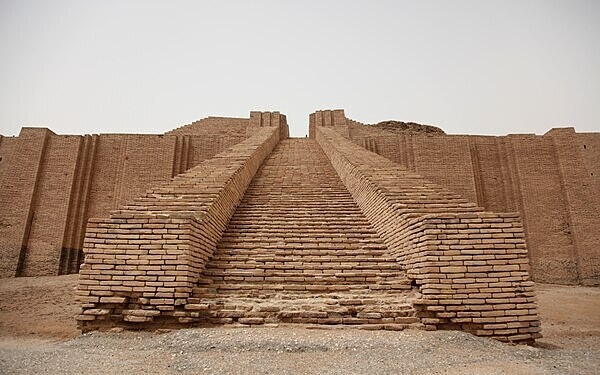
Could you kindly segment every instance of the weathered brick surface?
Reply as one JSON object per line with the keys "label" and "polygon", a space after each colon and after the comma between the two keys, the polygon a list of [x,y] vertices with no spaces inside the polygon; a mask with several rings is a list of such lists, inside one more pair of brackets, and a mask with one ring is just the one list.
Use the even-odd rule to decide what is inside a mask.
{"label": "weathered brick surface", "polygon": [[52,133],[46,129],[22,128],[19,138],[2,138],[0,145],[0,180],[2,188],[0,190],[0,255],[2,260],[0,264],[0,277],[12,277],[21,275],[32,222],[35,218],[36,195],[38,186],[37,182],[39,177],[48,139]]}
{"label": "weathered brick surface", "polygon": [[[144,197],[139,198],[111,213],[110,219],[90,219],[84,242],[85,263],[81,266],[78,293],[83,303],[83,311],[79,318],[82,328],[86,329],[121,321],[133,323],[150,322],[186,303],[204,265],[212,255],[226,225],[257,169],[279,140],[279,127],[262,127],[254,132],[253,136],[222,153],[206,161],[162,186],[148,190]],[[137,313],[139,309],[160,312],[143,315]],[[103,311],[98,315],[89,312]]]}
{"label": "weathered brick surface", "polygon": [[544,282],[596,285],[600,283],[600,259],[592,244],[600,242],[600,226],[596,220],[600,215],[600,184],[597,171],[600,158],[599,134],[595,133],[578,134],[571,128],[553,130],[542,136],[524,134],[499,137],[407,133],[402,135],[346,119],[348,139],[370,151],[375,152],[455,192],[490,211],[503,212],[517,211],[522,215],[527,236],[533,279]]}
{"label": "weathered brick surface", "polygon": [[220,118],[217,120],[201,121],[163,135],[108,134],[87,136],[59,136],[46,129],[24,128],[19,137],[1,137],[0,143],[0,250],[2,257],[0,277],[51,275],[77,272],[82,259],[82,247],[85,224],[90,217],[106,217],[111,210],[140,195],[149,187],[162,183],[251,136],[253,132],[248,120]]}
{"label": "weathered brick surface", "polygon": [[68,216],[70,193],[69,189],[65,189],[73,180],[75,172],[80,138],[75,136],[69,137],[54,137],[50,136],[47,140],[44,156],[41,163],[34,196],[35,203],[31,206],[35,207],[29,231],[27,248],[23,255],[23,261],[20,276],[30,276],[48,274],[56,274],[59,268],[60,255],[62,248],[65,230],[66,220],[56,220],[57,217],[63,218]]}
{"label": "weathered brick surface", "polygon": [[431,328],[458,328],[481,335],[488,335],[501,340],[522,341],[533,340],[541,335],[533,292],[533,284],[529,279],[529,267],[522,225],[518,213],[488,213],[461,198],[394,163],[353,143],[331,127],[315,127],[316,138],[354,198],[387,244],[390,254],[406,267],[408,276],[415,280],[423,296],[419,303],[421,321]]}
{"label": "weathered brick surface", "polygon": [[173,135],[218,136],[235,136],[241,134],[245,134],[248,129],[250,120],[247,118],[235,118],[215,117],[211,116],[180,127],[165,133],[167,135]]}

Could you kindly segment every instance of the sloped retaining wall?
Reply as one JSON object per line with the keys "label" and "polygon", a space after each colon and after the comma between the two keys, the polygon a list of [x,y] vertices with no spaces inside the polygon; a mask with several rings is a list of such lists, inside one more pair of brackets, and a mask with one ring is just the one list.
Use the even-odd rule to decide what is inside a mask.
{"label": "sloped retaining wall", "polygon": [[421,321],[430,329],[460,329],[479,335],[492,337],[503,341],[526,342],[540,337],[540,325],[534,298],[533,282],[529,280],[529,267],[522,225],[518,213],[487,213],[462,199],[391,162],[352,143],[333,129],[316,126],[315,130],[316,138],[354,198],[388,246],[391,252],[406,268],[408,276],[414,280],[422,295],[419,308]]}

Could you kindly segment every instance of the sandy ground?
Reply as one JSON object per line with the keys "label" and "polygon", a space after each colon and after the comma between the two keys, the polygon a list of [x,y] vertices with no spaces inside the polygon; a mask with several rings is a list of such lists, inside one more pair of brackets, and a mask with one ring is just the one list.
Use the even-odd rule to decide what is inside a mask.
{"label": "sandy ground", "polygon": [[66,373],[70,374],[145,373],[184,374],[190,373],[223,374],[318,374],[391,374],[395,373],[416,374],[600,374],[600,288],[562,286],[537,284],[544,339],[539,339],[535,346],[511,345],[454,331],[436,332],[412,331],[397,332],[330,329],[326,330],[284,326],[264,328],[216,328],[190,329],[159,333],[145,332],[94,333],[79,335],[73,317],[77,312],[73,291],[77,281],[77,275],[72,276],[0,279],[0,373]]}

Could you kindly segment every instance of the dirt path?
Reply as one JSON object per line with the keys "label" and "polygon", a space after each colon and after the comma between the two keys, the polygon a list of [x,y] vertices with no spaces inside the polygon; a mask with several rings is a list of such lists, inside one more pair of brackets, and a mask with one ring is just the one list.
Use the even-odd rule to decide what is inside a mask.
{"label": "dirt path", "polygon": [[413,331],[396,332],[352,330],[320,330],[291,327],[241,329],[219,328],[182,330],[163,333],[133,332],[79,334],[71,317],[78,311],[73,299],[76,276],[0,279],[0,373],[62,373],[73,374],[140,373],[144,372],[169,374],[192,373],[222,374],[253,373],[258,374],[277,373],[384,374],[395,373],[418,374],[427,373],[450,374],[596,374],[600,365],[600,288],[571,287],[550,285],[537,285],[544,336],[535,347],[505,344],[459,332],[435,332]]}

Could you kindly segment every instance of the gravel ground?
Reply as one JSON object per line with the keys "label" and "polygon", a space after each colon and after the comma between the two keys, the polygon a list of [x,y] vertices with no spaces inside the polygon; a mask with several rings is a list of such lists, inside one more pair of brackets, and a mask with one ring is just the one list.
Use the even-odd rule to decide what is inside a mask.
{"label": "gravel ground", "polygon": [[435,332],[413,331],[396,332],[351,330],[312,330],[299,328],[279,327],[275,328],[245,328],[235,329],[219,328],[179,330],[161,334],[144,332],[91,333],[63,342],[50,342],[20,345],[9,342],[0,345],[0,367],[3,373],[96,374],[133,373],[188,374],[194,373],[225,374],[418,374],[595,374],[600,368],[600,360],[597,349],[587,348],[575,350],[509,345],[459,332]]}
{"label": "gravel ground", "polygon": [[[112,332],[77,335],[73,322],[67,315],[72,309],[56,305],[56,313],[52,314],[53,300],[68,300],[69,289],[75,284],[76,278],[70,276],[41,280],[0,281],[0,373],[81,374],[149,373],[170,374],[429,374],[600,374],[600,289],[543,285],[538,288],[544,337],[535,346],[511,345],[455,331],[430,332],[411,330],[399,332],[350,329],[311,329],[295,326],[252,328],[206,328],[159,332]],[[39,297],[42,289],[44,299],[26,299],[27,292]],[[48,324],[53,330],[43,330]]]}

